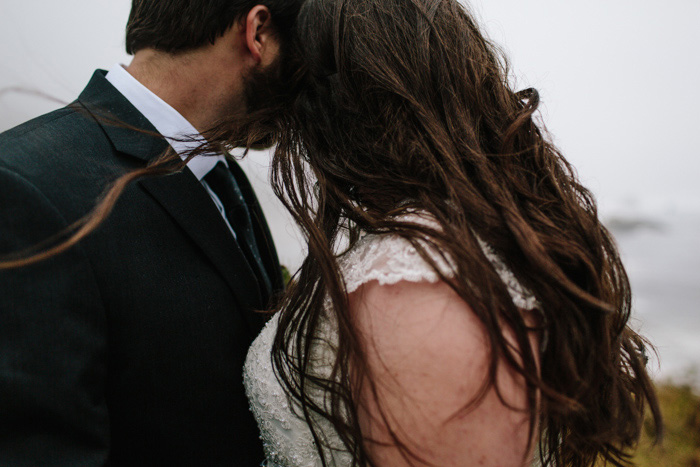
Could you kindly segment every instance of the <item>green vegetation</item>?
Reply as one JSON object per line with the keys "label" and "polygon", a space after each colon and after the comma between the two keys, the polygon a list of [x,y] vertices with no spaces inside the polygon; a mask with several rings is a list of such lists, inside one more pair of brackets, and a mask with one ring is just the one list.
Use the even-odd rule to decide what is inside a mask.
{"label": "green vegetation", "polygon": [[648,415],[645,423],[645,432],[634,457],[634,463],[640,467],[700,467],[700,398],[690,385],[675,385],[666,383],[657,385],[658,394],[664,419],[664,436],[660,445],[653,446],[653,425]]}
{"label": "green vegetation", "polygon": [[281,271],[284,285],[288,286],[292,279],[292,278],[291,274],[289,270],[286,266],[282,265],[281,267]]}

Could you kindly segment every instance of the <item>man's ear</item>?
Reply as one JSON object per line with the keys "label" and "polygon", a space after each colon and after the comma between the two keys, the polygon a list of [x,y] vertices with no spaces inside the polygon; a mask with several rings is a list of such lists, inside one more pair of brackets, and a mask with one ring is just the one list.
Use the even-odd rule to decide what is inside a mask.
{"label": "man's ear", "polygon": [[266,6],[258,5],[251,9],[245,19],[245,45],[254,60],[258,64],[267,64],[272,62],[276,56],[278,49],[278,45],[276,36],[269,9]]}

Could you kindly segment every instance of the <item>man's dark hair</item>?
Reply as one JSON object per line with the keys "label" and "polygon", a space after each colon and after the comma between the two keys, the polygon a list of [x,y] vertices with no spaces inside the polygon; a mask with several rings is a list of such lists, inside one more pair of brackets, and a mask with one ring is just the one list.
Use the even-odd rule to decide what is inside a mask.
{"label": "man's dark hair", "polygon": [[152,48],[170,53],[177,53],[198,48],[214,41],[223,35],[235,22],[243,17],[256,5],[263,5],[269,7],[275,27],[283,40],[289,38],[301,4],[304,0],[132,0],[132,7],[126,31],[126,51],[131,55],[144,48]]}

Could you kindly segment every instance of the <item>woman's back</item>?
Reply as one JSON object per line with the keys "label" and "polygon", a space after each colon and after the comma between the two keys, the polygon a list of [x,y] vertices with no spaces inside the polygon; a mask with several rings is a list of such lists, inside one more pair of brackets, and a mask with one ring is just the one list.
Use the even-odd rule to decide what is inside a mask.
{"label": "woman's back", "polygon": [[[372,368],[377,379],[382,406],[391,420],[392,429],[401,429],[423,438],[418,450],[432,459],[440,458],[441,465],[476,463],[488,452],[488,465],[513,465],[513,457],[521,461],[528,447],[528,430],[525,392],[511,375],[504,373],[499,377],[500,388],[513,405],[520,405],[520,412],[504,406],[493,391],[472,409],[457,417],[452,416],[476,396],[487,376],[487,352],[486,337],[477,318],[409,241],[395,234],[372,234],[365,236],[340,258],[339,265]],[[274,373],[271,351],[279,323],[279,314],[269,322],[250,349],[244,371],[244,379],[251,406],[260,427],[269,464],[290,467],[322,466],[315,441],[298,401],[287,397]],[[331,378],[338,340],[337,325],[328,317],[319,329],[313,346],[311,363],[314,373],[321,378]],[[332,424],[318,416],[313,416],[321,442],[330,465],[349,466],[352,460]],[[537,308],[536,299],[521,286],[499,258],[483,243],[484,252],[497,270],[517,306],[525,311]],[[364,387],[362,422],[367,436],[386,437],[387,424],[380,420],[368,386]],[[400,452],[379,448],[381,443],[373,443],[373,457],[383,465],[399,465]],[[454,274],[449,260],[426,245],[426,251],[438,265],[439,272],[450,278]],[[321,388],[310,386],[305,389],[316,401],[329,410],[330,399]],[[403,219],[432,226],[436,223],[414,214]],[[432,411],[424,412],[419,407],[431,407]]]}

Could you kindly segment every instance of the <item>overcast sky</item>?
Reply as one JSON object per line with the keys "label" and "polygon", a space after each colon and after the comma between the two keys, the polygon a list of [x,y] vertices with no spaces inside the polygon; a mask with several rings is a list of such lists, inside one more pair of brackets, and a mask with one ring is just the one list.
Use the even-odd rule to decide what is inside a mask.
{"label": "overcast sky", "polygon": [[[606,208],[638,198],[645,204],[700,206],[700,153],[696,139],[700,125],[699,53],[700,41],[700,0],[668,0],[662,3],[645,0],[591,0],[584,2],[556,0],[472,0],[470,4],[491,38],[507,50],[519,87],[536,86],[543,99],[543,116],[555,140]],[[129,62],[124,50],[123,32],[130,6],[129,0],[0,0],[0,89],[18,86],[43,92],[66,102],[73,100],[88,81],[95,68],[108,68],[116,62]],[[0,96],[0,131],[56,107],[46,99],[6,92]],[[256,156],[263,165],[265,155]]]}

